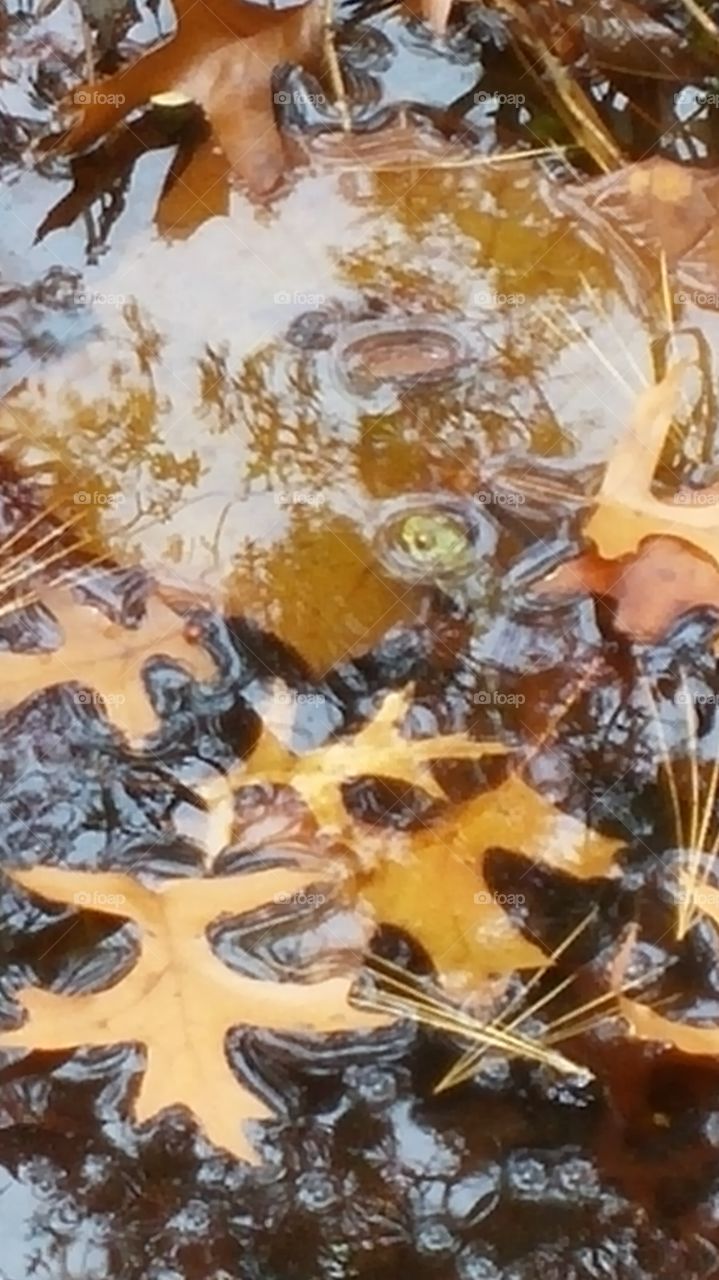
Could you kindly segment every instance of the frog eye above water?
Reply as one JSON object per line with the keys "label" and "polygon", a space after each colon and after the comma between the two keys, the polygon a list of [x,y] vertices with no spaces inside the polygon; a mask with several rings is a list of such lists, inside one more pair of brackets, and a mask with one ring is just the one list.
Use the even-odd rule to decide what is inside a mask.
{"label": "frog eye above water", "polygon": [[460,581],[475,572],[480,561],[494,545],[495,533],[488,520],[468,503],[445,501],[428,498],[423,501],[415,497],[390,504],[379,522],[375,538],[375,546],[380,560],[396,576],[413,581],[425,578],[429,581]]}

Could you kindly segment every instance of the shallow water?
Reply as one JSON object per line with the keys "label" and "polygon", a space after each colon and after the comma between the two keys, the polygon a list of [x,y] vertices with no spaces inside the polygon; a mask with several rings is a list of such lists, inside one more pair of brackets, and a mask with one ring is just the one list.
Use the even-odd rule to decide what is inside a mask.
{"label": "shallow water", "polygon": [[[7,449],[0,489],[3,539],[34,528],[37,564],[61,547],[34,604],[0,614],[0,688],[5,710],[0,759],[3,866],[130,871],[159,880],[204,874],[211,856],[227,874],[311,851],[350,873],[340,892],[320,881],[320,904],[272,904],[213,924],[211,948],[233,971],[275,983],[317,980],[317,967],[370,950],[420,975],[432,970],[470,999],[490,999],[558,944],[598,900],[601,918],[556,970],[557,982],[577,968],[582,996],[595,996],[634,922],[656,1000],[680,999],[677,1016],[715,1020],[719,988],[714,926],[674,943],[668,877],[676,839],[655,724],[639,675],[651,674],[667,700],[680,661],[710,701],[717,683],[703,615],[638,657],[584,598],[541,606],[527,586],[536,572],[582,546],[582,522],[643,386],[658,374],[668,334],[659,264],[623,240],[557,156],[491,163],[504,138],[483,109],[462,154],[421,124],[395,170],[313,141],[313,161],[268,208],[229,186],[206,138],[176,157],[167,114],[158,111],[87,165],[8,152],[1,201],[0,436]],[[226,1042],[231,1068],[279,1117],[251,1129],[262,1162],[256,1169],[211,1145],[181,1109],[138,1126],[128,1114],[145,1062],[140,1043],[68,1051],[0,1050],[0,1275],[3,1280],[309,1280],[392,1280],[406,1269],[425,1280],[709,1279],[717,1273],[717,1079],[712,1061],[625,1038],[614,1027],[576,1036],[576,1056],[596,1080],[489,1054],[471,1083],[435,1097],[433,1087],[459,1053],[452,1037],[400,1022],[383,1031],[332,1038],[238,1025]],[[250,761],[263,727],[300,758],[366,728],[391,690],[412,689],[408,737],[464,732],[522,751],[522,781],[547,807],[509,789],[502,761],[443,761],[434,768],[445,797],[365,771],[343,787],[342,803],[363,834],[353,850],[319,832],[289,787]],[[0,923],[2,1029],[18,1026],[17,992],[32,981],[65,993],[100,989],[126,972],[137,955],[137,928],[102,913],[45,901],[4,877]],[[395,99],[444,108],[474,85],[474,53],[465,30],[439,49],[417,23],[382,17],[362,46],[382,106]],[[41,23],[10,27],[3,109],[33,126],[51,114],[36,91],[39,62],[80,62],[77,15],[66,3]],[[690,300],[676,342],[704,339],[702,373],[689,395],[680,475],[712,479],[717,460],[705,410],[716,390],[713,311]],[[667,714],[666,743],[686,747],[687,718]],[[510,906],[477,917],[477,884]],[[222,802],[207,809],[201,787],[221,786]],[[151,40],[155,26],[147,13],[132,39]],[[710,773],[713,735],[695,748]]]}

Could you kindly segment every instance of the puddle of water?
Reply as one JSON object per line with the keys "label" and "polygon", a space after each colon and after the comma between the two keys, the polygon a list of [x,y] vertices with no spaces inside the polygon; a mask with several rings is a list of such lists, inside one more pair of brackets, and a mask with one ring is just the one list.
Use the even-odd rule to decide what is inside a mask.
{"label": "puddle of water", "polygon": [[[652,321],[628,272],[601,255],[581,222],[573,225],[554,206],[550,187],[528,163],[457,171],[305,175],[274,211],[260,216],[240,193],[231,195],[228,216],[210,219],[180,243],[147,229],[170,154],[154,151],[135,170],[131,199],[101,260],[86,267],[79,222],[33,246],[33,232],[57,185],[35,172],[5,194],[3,211],[20,208],[11,239],[27,282],[55,261],[83,274],[62,331],[62,351],[43,360],[26,353],[13,362],[14,385],[2,407],[2,432],[18,440],[25,461],[52,460],[68,507],[87,506],[77,532],[88,531],[123,561],[137,559],[157,573],[215,593],[231,611],[247,613],[295,645],[316,665],[326,666],[417,608],[417,600],[386,573],[365,533],[376,524],[379,502],[412,492],[475,495],[489,467],[559,464],[568,472],[605,459],[625,420],[648,364]],[[437,326],[460,342],[466,357],[463,378],[406,378],[394,400],[377,406],[338,374],[339,344],[365,332],[369,316],[373,325]],[[321,342],[296,341],[305,312],[321,312],[326,322]]]}

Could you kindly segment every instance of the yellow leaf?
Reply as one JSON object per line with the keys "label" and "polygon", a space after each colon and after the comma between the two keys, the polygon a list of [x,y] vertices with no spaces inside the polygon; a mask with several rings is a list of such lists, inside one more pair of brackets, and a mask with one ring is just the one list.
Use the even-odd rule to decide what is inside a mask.
{"label": "yellow leaf", "polygon": [[462,732],[420,740],[404,737],[400,727],[409,707],[413,690],[409,688],[387,695],[373,720],[353,735],[347,735],[299,756],[284,747],[271,730],[273,715],[271,706],[263,710],[263,733],[249,761],[242,762],[228,775],[199,789],[208,805],[227,804],[233,787],[259,778],[265,782],[292,786],[310,809],[320,827],[332,831],[342,831],[351,823],[343,803],[342,786],[351,779],[367,775],[390,778],[422,788],[435,798],[446,798],[431,771],[431,762],[445,759],[474,759],[507,753],[509,748],[498,742],[475,742]]}
{"label": "yellow leaf", "polygon": [[381,833],[383,853],[361,889],[362,895],[374,910],[378,919],[407,930],[422,943],[440,970],[474,982],[490,974],[507,973],[516,968],[537,966],[547,962],[543,950],[519,936],[507,915],[505,905],[493,899],[482,876],[483,854],[493,846],[505,847],[584,879],[611,873],[614,855],[622,842],[597,834],[573,817],[562,813],[516,775],[512,775],[500,786],[473,799],[416,834]]}

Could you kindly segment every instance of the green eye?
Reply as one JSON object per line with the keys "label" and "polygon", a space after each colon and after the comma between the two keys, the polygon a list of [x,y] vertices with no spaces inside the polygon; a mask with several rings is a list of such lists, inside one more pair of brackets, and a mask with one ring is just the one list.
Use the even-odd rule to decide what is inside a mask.
{"label": "green eye", "polygon": [[[376,543],[379,556],[392,573],[409,580],[427,579],[437,581],[460,580],[475,571],[484,550],[484,528],[471,519],[471,513],[463,511],[460,503],[411,503],[404,500],[392,506],[389,513],[379,526]],[[494,536],[487,525],[490,539]]]}
{"label": "green eye", "polygon": [[398,529],[398,535],[403,547],[419,564],[426,563],[428,567],[445,568],[451,571],[457,564],[462,564],[471,548],[467,530],[454,520],[442,515],[410,515]]}

